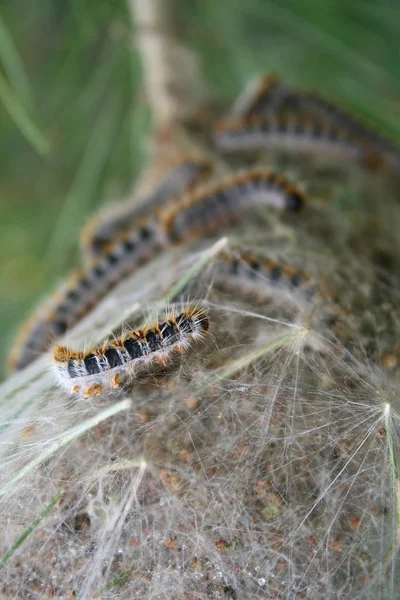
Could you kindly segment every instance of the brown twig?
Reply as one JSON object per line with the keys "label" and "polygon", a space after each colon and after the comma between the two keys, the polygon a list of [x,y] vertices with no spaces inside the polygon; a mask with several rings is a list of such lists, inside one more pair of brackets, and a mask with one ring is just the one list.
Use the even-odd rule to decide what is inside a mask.
{"label": "brown twig", "polygon": [[145,193],[154,186],[154,181],[161,179],[164,173],[169,167],[170,161],[183,153],[192,153],[198,149],[197,141],[190,132],[190,126],[206,102],[207,94],[198,58],[189,48],[179,42],[174,24],[179,6],[176,0],[127,0],[132,17],[135,40],[142,62],[146,95],[151,108],[153,121],[153,131],[149,139],[150,157],[148,168],[144,171],[136,188],[140,193]]}
{"label": "brown twig", "polygon": [[206,92],[202,77],[198,59],[190,49],[179,42],[174,25],[174,17],[178,8],[176,1],[172,0],[128,0],[131,11],[137,45],[142,58],[147,96],[153,113],[156,132],[164,131],[175,125],[181,125],[192,118],[205,102]]}

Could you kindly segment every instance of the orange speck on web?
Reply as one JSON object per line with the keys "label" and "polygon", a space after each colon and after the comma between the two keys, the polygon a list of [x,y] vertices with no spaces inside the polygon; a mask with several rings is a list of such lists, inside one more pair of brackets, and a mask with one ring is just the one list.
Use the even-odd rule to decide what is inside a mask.
{"label": "orange speck on web", "polygon": [[119,375],[115,375],[111,380],[111,385],[113,389],[117,389],[119,388],[121,384],[120,383],[120,377]]}

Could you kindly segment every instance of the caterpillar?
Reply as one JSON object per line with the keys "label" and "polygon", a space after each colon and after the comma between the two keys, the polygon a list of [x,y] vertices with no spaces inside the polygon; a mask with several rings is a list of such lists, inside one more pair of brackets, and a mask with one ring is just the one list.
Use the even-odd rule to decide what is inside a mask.
{"label": "caterpillar", "polygon": [[285,84],[273,74],[265,74],[251,79],[243,91],[236,100],[230,112],[230,116],[241,117],[247,117],[265,114],[268,111],[279,109],[289,90]]}
{"label": "caterpillar", "polygon": [[213,284],[228,291],[236,290],[239,286],[244,296],[256,294],[260,299],[264,300],[274,294],[290,296],[291,298],[300,296],[308,302],[312,301],[319,291],[316,282],[310,274],[304,271],[275,258],[271,258],[259,252],[237,248],[230,251],[223,251],[216,257],[211,274]]}
{"label": "caterpillar", "polygon": [[91,261],[105,251],[118,235],[133,228],[137,222],[147,217],[172,199],[191,188],[210,175],[212,168],[212,164],[209,160],[197,155],[190,155],[176,160],[174,165],[170,167],[167,173],[151,194],[143,198],[135,198],[117,205],[113,205],[97,214],[90,220],[83,229],[81,236],[81,246],[84,255]]}
{"label": "caterpillar", "polygon": [[379,164],[381,168],[397,171],[400,167],[400,149],[398,145],[381,134],[373,130],[359,118],[346,109],[314,92],[292,89],[274,75],[266,74],[260,77],[253,79],[234,104],[231,115],[238,117],[267,116],[273,112],[292,112],[297,114],[300,119],[301,115],[325,122],[335,128],[345,130],[354,140],[358,139],[361,144],[369,145],[375,155],[380,157]]}
{"label": "caterpillar", "polygon": [[172,243],[181,242],[203,233],[213,232],[223,226],[227,226],[238,219],[246,208],[256,205],[263,205],[277,209],[296,212],[303,206],[304,197],[302,192],[283,177],[273,173],[266,169],[256,168],[236,173],[219,182],[205,185],[184,196],[162,212],[160,218],[167,236]]}
{"label": "caterpillar", "polygon": [[264,117],[252,117],[223,120],[216,124],[214,130],[214,138],[217,148],[222,151],[275,149],[302,152],[336,158],[346,163],[349,161],[358,163],[367,168],[374,168],[379,162],[378,158],[369,146],[361,141],[353,138],[349,133],[328,123],[298,114],[272,113]]}
{"label": "caterpillar", "polygon": [[371,129],[370,126],[340,106],[326,99],[314,92],[297,92],[295,91],[286,97],[285,103],[287,107],[322,119],[334,126],[343,128],[355,137],[371,145],[375,152],[381,156],[381,166],[394,171],[399,170],[400,166],[400,149],[398,145],[379,133]]}
{"label": "caterpillar", "polygon": [[[346,353],[346,349],[349,345],[349,332],[346,320],[340,304],[325,284],[321,284],[309,273],[278,258],[272,258],[256,250],[247,250],[239,247],[223,251],[215,258],[211,271],[205,275],[213,286],[227,292],[233,297],[255,300],[259,304],[264,304],[270,300],[274,302],[275,307],[280,310],[284,307],[301,311],[305,309],[308,317],[315,315],[318,321],[313,321],[313,328],[323,333],[323,337],[336,345],[339,341],[338,351]],[[312,338],[310,346],[320,351],[327,347],[330,352],[331,346],[323,346],[322,339]],[[270,305],[267,312],[270,316]]]}
{"label": "caterpillar", "polygon": [[102,346],[93,348],[85,352],[78,352],[63,346],[56,346],[52,353],[54,373],[60,386],[71,394],[80,394],[86,398],[119,388],[136,377],[142,368],[151,363],[166,365],[171,354],[175,352],[183,354],[193,342],[202,340],[209,328],[209,319],[201,307],[191,305],[178,314],[174,312],[170,313],[163,322],[158,321],[141,330],[134,331],[125,330],[119,338],[106,341]]}
{"label": "caterpillar", "polygon": [[42,353],[47,350],[52,342],[74,325],[97,304],[100,299],[122,279],[134,271],[141,265],[147,262],[165,245],[165,241],[156,221],[144,221],[132,232],[123,236],[118,240],[93,264],[84,269],[73,274],[52,297],[41,306],[21,329],[20,334],[10,356],[9,365],[9,370],[19,370],[25,367]]}

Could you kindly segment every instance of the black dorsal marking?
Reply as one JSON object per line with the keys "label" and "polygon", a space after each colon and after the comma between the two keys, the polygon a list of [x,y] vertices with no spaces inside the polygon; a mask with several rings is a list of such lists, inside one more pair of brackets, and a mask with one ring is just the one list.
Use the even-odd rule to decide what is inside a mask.
{"label": "black dorsal marking", "polygon": [[110,367],[111,368],[113,368],[121,365],[122,361],[117,350],[113,348],[110,348],[105,351],[104,355],[107,360]]}
{"label": "black dorsal marking", "polygon": [[56,335],[61,335],[65,333],[67,329],[68,326],[66,322],[64,321],[54,321],[53,323],[53,327],[52,327],[55,334]]}
{"label": "black dorsal marking", "polygon": [[124,343],[124,347],[130,356],[132,360],[143,357],[144,353],[141,345],[138,341],[131,338],[127,338]]}
{"label": "black dorsal marking", "polygon": [[104,265],[96,265],[92,270],[92,272],[95,277],[99,277],[99,278],[104,276],[105,270]]}
{"label": "black dorsal marking", "polygon": [[169,321],[160,326],[160,330],[162,339],[167,341],[169,342],[177,338],[178,333],[177,330],[176,326],[173,322]]}
{"label": "black dorsal marking", "polygon": [[151,332],[148,332],[145,339],[149,347],[151,352],[155,352],[161,348],[161,345],[160,336],[155,333],[154,331],[149,331]]}
{"label": "black dorsal marking", "polygon": [[77,293],[77,291],[72,289],[73,290],[69,290],[66,294],[66,299],[70,300],[75,301],[79,300],[80,296],[78,291]]}
{"label": "black dorsal marking", "polygon": [[276,266],[271,269],[270,276],[271,281],[276,282],[278,282],[282,275],[282,269],[278,266]]}
{"label": "black dorsal marking", "polygon": [[92,375],[100,373],[100,368],[97,361],[96,357],[92,354],[88,356],[84,359],[84,361],[85,367],[88,375]]}
{"label": "black dorsal marking", "polygon": [[181,330],[180,333],[185,333],[193,331],[193,324],[191,320],[185,315],[182,313],[176,319],[178,330]]}
{"label": "black dorsal marking", "polygon": [[296,212],[300,210],[302,208],[303,204],[303,199],[300,193],[294,191],[286,195],[286,208],[291,211]]}
{"label": "black dorsal marking", "polygon": [[297,287],[301,284],[302,278],[300,274],[296,273],[290,279],[291,284],[293,287]]}
{"label": "black dorsal marking", "polygon": [[108,263],[108,264],[112,265],[116,264],[120,260],[119,257],[112,253],[108,253],[105,258]]}
{"label": "black dorsal marking", "polygon": [[253,259],[249,263],[249,268],[250,266],[249,272],[251,280],[252,279],[256,279],[258,275],[258,271],[260,270],[261,264],[257,260]]}
{"label": "black dorsal marking", "polygon": [[123,247],[126,252],[131,252],[135,250],[136,246],[135,242],[134,242],[130,240],[125,240],[123,243]]}

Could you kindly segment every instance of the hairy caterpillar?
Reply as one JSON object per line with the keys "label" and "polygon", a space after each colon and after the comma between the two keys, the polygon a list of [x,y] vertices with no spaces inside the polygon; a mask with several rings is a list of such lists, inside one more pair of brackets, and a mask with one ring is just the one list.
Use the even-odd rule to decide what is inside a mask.
{"label": "hairy caterpillar", "polygon": [[380,158],[379,166],[395,171],[400,168],[400,149],[398,145],[381,134],[373,130],[359,118],[346,109],[314,92],[292,89],[273,75],[265,74],[253,80],[235,102],[231,114],[238,117],[268,116],[273,112],[294,112],[298,115],[308,116],[313,119],[317,119],[339,129],[345,130],[353,139],[370,146],[375,156]]}
{"label": "hairy caterpillar", "polygon": [[151,194],[143,198],[135,198],[117,205],[113,205],[92,217],[84,228],[81,235],[81,244],[83,252],[89,259],[93,259],[104,251],[120,234],[133,228],[137,222],[148,216],[156,211],[172,199],[188,190],[210,175],[212,168],[212,162],[200,156],[190,155],[177,160]]}
{"label": "hairy caterpillar", "polygon": [[100,347],[92,348],[86,352],[77,352],[63,346],[56,346],[53,352],[54,370],[59,384],[70,393],[80,393],[85,397],[101,394],[103,391],[116,389],[135,377],[140,368],[152,362],[167,365],[168,357],[174,352],[183,353],[190,346],[191,342],[201,340],[209,328],[209,320],[203,309],[197,306],[189,306],[179,314],[173,313],[169,314],[164,321],[154,323],[142,330],[133,331],[127,330],[119,338],[107,341]]}
{"label": "hairy caterpillar", "polygon": [[165,245],[165,241],[157,223],[153,221],[144,221],[138,228],[116,241],[96,262],[85,269],[74,274],[68,279],[50,300],[46,301],[21,329],[21,333],[10,356],[9,368],[17,370],[25,367],[47,349],[52,342],[74,325],[88,312],[93,308],[104,295],[125,277],[134,271],[141,265],[149,261],[157,251]]}
{"label": "hairy caterpillar", "polygon": [[256,293],[258,297],[263,299],[275,293],[293,296],[300,296],[308,301],[312,301],[317,293],[318,287],[311,275],[301,270],[274,258],[269,257],[259,252],[235,248],[234,250],[221,252],[215,260],[212,271],[212,280],[215,285],[229,291],[236,290],[239,286],[243,295]]}
{"label": "hairy caterpillar", "polygon": [[342,128],[365,143],[369,143],[376,153],[380,155],[382,166],[392,170],[398,170],[400,167],[400,148],[393,142],[377,132],[372,130],[368,125],[345,109],[313,92],[297,92],[295,91],[286,97],[285,103],[288,108],[295,109],[319,118],[323,119],[334,126]]}
{"label": "hairy caterpillar", "polygon": [[224,120],[216,124],[214,131],[214,137],[217,148],[224,151],[275,149],[309,153],[335,158],[345,162],[349,161],[358,163],[369,168],[376,166],[378,158],[367,144],[353,137],[343,129],[339,129],[331,124],[300,114],[272,113],[263,117],[252,117]]}
{"label": "hairy caterpillar", "polygon": [[160,217],[168,237],[173,242],[180,242],[197,235],[214,231],[237,220],[248,206],[263,205],[277,209],[296,212],[301,208],[304,202],[304,197],[301,191],[281,176],[270,172],[268,169],[256,169],[239,172],[226,178],[220,182],[205,185],[186,195],[161,213]]}

